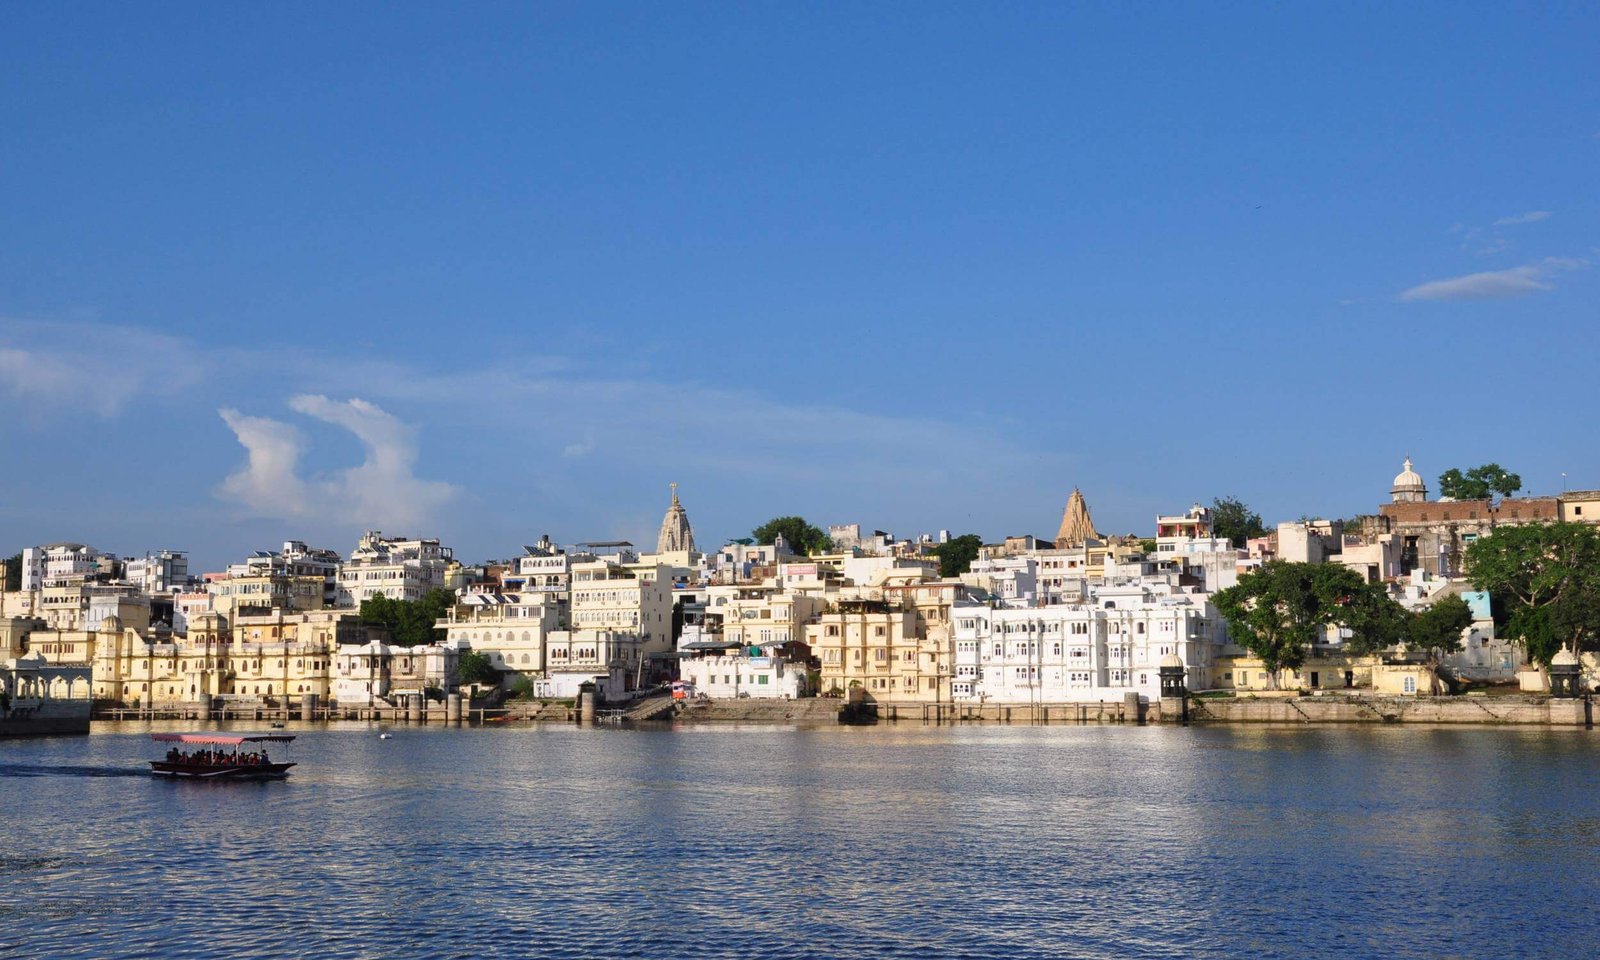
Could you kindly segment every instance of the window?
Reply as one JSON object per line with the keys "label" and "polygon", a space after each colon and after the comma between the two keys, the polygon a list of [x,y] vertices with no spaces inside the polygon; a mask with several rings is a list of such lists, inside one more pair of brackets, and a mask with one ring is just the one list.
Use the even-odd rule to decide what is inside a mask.
{"label": "window", "polygon": [[1404,679],[1404,692],[1410,694],[1416,692],[1416,680],[1414,676],[1407,675]]}

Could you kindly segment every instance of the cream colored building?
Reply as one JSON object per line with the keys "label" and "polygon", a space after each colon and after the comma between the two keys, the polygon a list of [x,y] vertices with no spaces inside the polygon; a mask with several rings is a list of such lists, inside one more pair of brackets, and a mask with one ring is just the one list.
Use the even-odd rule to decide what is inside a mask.
{"label": "cream colored building", "polygon": [[780,591],[774,586],[710,587],[706,613],[710,617],[720,619],[720,637],[722,641],[749,647],[781,645],[806,641],[805,625],[819,616],[827,606],[821,597]]}
{"label": "cream colored building", "polygon": [[814,658],[820,662],[820,692],[845,692],[857,685],[878,701],[934,701],[939,693],[939,676],[934,670],[923,670],[921,642],[915,612],[883,600],[841,600],[806,627],[806,638]]}
{"label": "cream colored building", "polygon": [[670,650],[672,637],[672,581],[669,568],[662,566],[638,569],[604,560],[575,563],[571,571],[570,622],[572,631],[613,631],[637,633],[646,644]]}
{"label": "cream colored building", "polygon": [[552,633],[567,626],[568,613],[565,593],[540,591],[515,593],[465,593],[446,618],[435,625],[445,631],[447,644],[467,648],[488,656],[497,669],[533,676],[543,676],[546,666],[546,639]]}
{"label": "cream colored building", "polygon": [[326,699],[330,692],[332,650],[342,641],[354,641],[365,634],[355,616],[347,611],[277,611],[261,616],[239,617],[233,625],[218,614],[202,614],[191,619],[188,635],[162,643],[148,643],[135,631],[123,630],[111,637],[105,629],[98,633],[94,658],[95,698],[122,703],[189,702],[206,697],[295,699],[312,693]]}
{"label": "cream colored building", "polygon": [[207,589],[211,596],[210,610],[230,618],[262,615],[277,610],[300,612],[323,609],[325,599],[325,580],[319,575],[247,574],[211,580]]}
{"label": "cream colored building", "polygon": [[1366,688],[1372,687],[1374,666],[1380,661],[1374,656],[1356,656],[1321,650],[1308,656],[1298,669],[1281,668],[1274,676],[1259,658],[1247,654],[1219,657],[1213,686],[1218,689],[1257,693],[1276,691],[1326,690]]}

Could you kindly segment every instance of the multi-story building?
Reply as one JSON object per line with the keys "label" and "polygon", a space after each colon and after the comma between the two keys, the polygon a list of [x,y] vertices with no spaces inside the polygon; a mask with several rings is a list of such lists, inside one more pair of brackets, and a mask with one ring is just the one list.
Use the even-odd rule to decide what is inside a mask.
{"label": "multi-story building", "polygon": [[567,628],[568,613],[566,593],[553,591],[525,591],[516,593],[469,592],[462,595],[457,604],[436,626],[445,631],[447,645],[470,649],[488,656],[499,670],[541,677],[546,669],[545,641],[552,632]]}
{"label": "multi-story building", "polygon": [[1033,606],[1040,600],[1039,561],[1035,556],[1009,556],[1005,557],[981,558],[974,561],[967,573],[961,577],[964,582],[986,591],[1000,602],[1009,606]]}
{"label": "multi-story building", "polygon": [[431,692],[442,693],[456,686],[457,668],[461,650],[453,644],[401,647],[375,640],[365,643],[341,644],[334,658],[333,699],[341,707],[369,706],[381,700],[391,702],[402,696],[426,696]]}
{"label": "multi-story building", "polygon": [[95,698],[124,703],[190,702],[204,698],[293,700],[312,694],[326,699],[330,693],[332,651],[339,642],[357,642],[366,634],[355,616],[347,611],[296,611],[276,610],[262,616],[241,616],[233,623],[213,612],[192,617],[188,635],[152,643],[132,629],[108,630],[113,621],[105,621],[97,636],[93,657]]}
{"label": "multi-story building", "polygon": [[230,565],[227,572],[230,577],[317,577],[322,579],[324,586],[321,606],[332,607],[338,604],[341,557],[336,551],[311,547],[301,540],[284,541],[280,551],[257,551],[244,561]]}
{"label": "multi-story building", "polygon": [[147,553],[144,557],[128,559],[124,565],[124,579],[137,586],[146,595],[173,594],[190,586],[189,568],[187,554],[181,551],[163,550],[156,553]]}
{"label": "multi-story building", "polygon": [[1067,703],[1118,700],[1131,691],[1145,698],[1159,698],[1160,683],[1157,671],[1163,657],[1174,654],[1185,663],[1188,685],[1198,690],[1211,686],[1213,665],[1227,640],[1225,623],[1203,595],[1179,592],[1163,585],[1136,584],[1098,589],[1089,604],[1012,609],[973,605],[954,608],[955,675],[950,688],[953,700],[1007,703]]}
{"label": "multi-story building", "polygon": [[668,566],[655,566],[646,571],[605,560],[574,562],[571,573],[571,628],[575,631],[605,630],[637,633],[644,642],[670,650],[672,639],[672,623],[673,585]]}
{"label": "multi-story building", "polygon": [[418,600],[432,590],[445,588],[447,571],[453,558],[452,550],[441,545],[438,539],[421,539],[385,538],[380,531],[369,531],[361,537],[356,548],[340,569],[338,606],[358,608],[365,601],[380,594],[392,600]]}
{"label": "multi-story building", "polygon": [[936,672],[925,671],[915,611],[882,599],[842,599],[806,626],[806,639],[814,658],[820,662],[820,691],[843,693],[858,686],[876,700],[936,700],[940,682]]}
{"label": "multi-story building", "polygon": [[707,616],[720,624],[720,631],[714,625],[712,631],[724,642],[746,647],[774,648],[805,641],[805,625],[823,612],[827,602],[818,596],[780,591],[774,586],[715,587],[709,592]]}
{"label": "multi-story building", "polygon": [[309,611],[323,609],[326,594],[324,577],[315,575],[307,576],[273,573],[225,577],[211,580],[208,584],[211,611],[230,617],[264,615],[274,611]]}
{"label": "multi-story building", "polygon": [[548,536],[543,536],[536,544],[524,547],[525,554],[511,563],[511,570],[501,574],[501,584],[506,591],[561,592],[569,590],[571,564],[575,561],[594,560],[590,554],[568,554],[552,543]]}
{"label": "multi-story building", "polygon": [[667,652],[654,640],[646,640],[636,632],[599,629],[553,631],[547,635],[545,646],[546,660],[545,679],[535,681],[535,694],[542,697],[574,697],[583,682],[596,682],[602,697],[619,700],[648,680],[653,655]]}
{"label": "multi-story building", "polygon": [[61,542],[22,549],[21,590],[42,590],[52,585],[62,585],[70,582],[109,581],[116,576],[117,559],[114,554],[106,553],[84,544],[72,542]]}
{"label": "multi-story building", "polygon": [[973,593],[969,586],[958,580],[932,580],[884,587],[885,600],[914,613],[914,634],[919,638],[918,655],[922,699],[948,703],[951,695],[950,685],[954,675],[953,611],[958,604],[972,601]]}

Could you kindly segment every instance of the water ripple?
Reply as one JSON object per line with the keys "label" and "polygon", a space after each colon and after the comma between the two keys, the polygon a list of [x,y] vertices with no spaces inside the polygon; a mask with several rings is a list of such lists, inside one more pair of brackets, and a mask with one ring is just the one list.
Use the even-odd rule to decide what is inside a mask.
{"label": "water ripple", "polygon": [[172,783],[147,777],[145,727],[111,728],[90,738],[11,743],[0,773],[0,874],[10,881],[0,905],[0,957],[326,957],[973,958],[1489,957],[1590,955],[1600,874],[1586,855],[1600,831],[1600,782],[1587,733],[1554,731],[917,727],[618,731],[545,726],[493,731],[395,728],[391,742],[353,725],[307,729],[291,757],[302,763],[287,782],[249,784]]}

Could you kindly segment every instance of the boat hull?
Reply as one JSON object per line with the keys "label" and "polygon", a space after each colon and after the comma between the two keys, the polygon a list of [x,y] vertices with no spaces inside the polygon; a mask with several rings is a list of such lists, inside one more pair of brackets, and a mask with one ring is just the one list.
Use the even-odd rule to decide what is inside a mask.
{"label": "boat hull", "polygon": [[161,761],[150,761],[152,776],[177,779],[222,780],[234,781],[245,780],[274,780],[286,778],[290,768],[296,765],[292,762],[245,765],[210,765]]}

